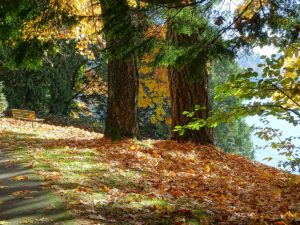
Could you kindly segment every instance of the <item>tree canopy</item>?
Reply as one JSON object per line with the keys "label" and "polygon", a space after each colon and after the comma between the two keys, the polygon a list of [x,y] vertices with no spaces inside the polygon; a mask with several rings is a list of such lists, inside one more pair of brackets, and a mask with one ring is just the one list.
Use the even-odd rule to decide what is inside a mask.
{"label": "tree canopy", "polygon": [[[206,144],[213,144],[213,128],[215,128],[215,142],[228,151],[233,151],[234,146],[245,146],[244,153],[251,150],[250,129],[243,121],[242,117],[253,115],[267,116],[272,115],[298,125],[299,121],[298,77],[299,73],[299,5],[297,1],[243,0],[232,9],[232,5],[224,2],[208,0],[202,1],[153,0],[137,1],[55,1],[50,1],[4,1],[0,7],[1,31],[0,41],[1,69],[0,76],[10,108],[16,107],[33,109],[44,115],[51,114],[63,116],[91,114],[98,118],[106,119],[105,133],[108,138],[118,139],[124,137],[141,137],[138,125],[142,128],[141,133],[147,135],[156,131],[161,133],[152,137],[167,137],[169,131],[171,139]],[[272,46],[278,50],[276,54],[269,57],[264,56],[258,67],[262,68],[260,72],[249,69],[235,71],[224,58],[233,61],[236,56],[249,53],[255,47],[265,45]],[[221,67],[226,68],[226,80],[222,75]],[[224,132],[228,133],[228,140],[221,137]],[[232,123],[230,129],[226,123]],[[93,85],[96,80],[100,85]]]}

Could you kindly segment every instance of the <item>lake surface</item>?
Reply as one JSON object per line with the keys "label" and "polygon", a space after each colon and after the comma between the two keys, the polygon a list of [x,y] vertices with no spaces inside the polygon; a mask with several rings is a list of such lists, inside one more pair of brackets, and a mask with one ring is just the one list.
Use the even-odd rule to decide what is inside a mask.
{"label": "lake surface", "polygon": [[[278,167],[278,163],[283,160],[287,160],[285,156],[280,155],[277,151],[271,148],[261,149],[258,147],[263,147],[267,145],[269,143],[266,141],[261,139],[255,135],[255,131],[252,134],[252,140],[256,151],[255,154],[255,160],[273,167]],[[281,137],[279,137],[283,139],[292,136],[300,136],[300,131],[299,127],[294,126],[291,124],[285,121],[279,120],[277,118],[270,116],[266,117],[270,123],[271,128],[280,129],[282,133]],[[251,127],[252,125],[257,126],[263,126],[258,116],[252,116],[246,118],[246,121]],[[268,157],[272,157],[274,159],[270,161],[264,159]],[[299,146],[300,146],[299,140],[298,140],[293,143]]]}

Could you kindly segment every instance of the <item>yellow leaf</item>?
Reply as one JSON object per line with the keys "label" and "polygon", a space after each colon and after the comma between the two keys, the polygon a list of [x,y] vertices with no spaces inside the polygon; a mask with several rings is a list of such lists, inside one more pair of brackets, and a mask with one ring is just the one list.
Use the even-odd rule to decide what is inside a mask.
{"label": "yellow leaf", "polygon": [[129,0],[127,1],[129,6],[133,8],[136,8],[137,7],[137,3],[136,0]]}
{"label": "yellow leaf", "polygon": [[160,205],[155,205],[155,208],[158,210],[162,210],[163,207]]}
{"label": "yellow leaf", "polygon": [[153,72],[153,68],[146,66],[141,66],[139,70],[139,72],[143,74],[147,74],[151,72],[152,70]]}
{"label": "yellow leaf", "polygon": [[208,173],[209,173],[211,169],[209,165],[206,165],[205,168],[205,172]]}
{"label": "yellow leaf", "polygon": [[131,145],[129,149],[132,150],[136,150],[137,149],[136,146],[132,145],[132,147]]}
{"label": "yellow leaf", "polygon": [[173,178],[175,177],[175,173],[172,171],[171,170],[168,174],[168,177]]}
{"label": "yellow leaf", "polygon": [[110,190],[110,188],[105,185],[104,186],[102,189],[104,192],[108,193]]}
{"label": "yellow leaf", "polygon": [[169,205],[166,207],[167,211],[171,213],[175,211],[174,207],[171,205]]}

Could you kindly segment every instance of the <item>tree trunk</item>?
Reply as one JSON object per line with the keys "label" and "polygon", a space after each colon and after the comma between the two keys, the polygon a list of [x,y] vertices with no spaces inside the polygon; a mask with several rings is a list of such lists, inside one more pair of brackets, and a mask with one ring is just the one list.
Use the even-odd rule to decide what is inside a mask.
{"label": "tree trunk", "polygon": [[132,138],[138,136],[137,110],[138,88],[138,70],[137,72],[135,53],[129,49],[134,43],[134,39],[136,30],[132,22],[132,19],[129,13],[129,9],[127,4],[127,0],[101,0],[100,2],[103,15],[104,27],[104,33],[109,56],[108,65],[108,98],[107,113],[105,129],[105,137],[115,140],[125,137]]}
{"label": "tree trunk", "polygon": [[114,140],[119,139],[123,137],[134,137],[138,134],[137,117],[137,106],[138,84],[138,78],[135,60],[131,59],[123,60],[125,59],[113,59],[108,62],[108,103],[106,123],[105,130],[105,136],[110,138]]}
{"label": "tree trunk", "polygon": [[[175,126],[180,125],[185,125],[192,120],[181,113],[185,111],[194,111],[194,106],[199,105],[202,107],[206,107],[206,109],[202,109],[196,112],[194,117],[196,118],[207,119],[211,108],[208,93],[208,81],[207,58],[204,56],[200,55],[189,62],[178,68],[176,67],[169,67],[168,73],[170,89],[171,107],[171,117],[172,121],[171,128],[171,139],[183,142],[189,141],[201,144],[213,144],[213,139],[212,130],[207,127],[203,127],[198,131],[187,130],[182,136],[177,132],[173,132]],[[197,43],[197,34],[189,36],[184,34],[178,34],[171,23],[168,28],[168,35],[167,37],[171,44],[175,46],[191,46]]]}

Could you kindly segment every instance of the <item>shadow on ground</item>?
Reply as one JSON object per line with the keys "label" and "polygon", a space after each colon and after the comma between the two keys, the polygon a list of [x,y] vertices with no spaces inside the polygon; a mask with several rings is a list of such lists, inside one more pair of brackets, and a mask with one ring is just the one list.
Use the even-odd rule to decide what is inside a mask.
{"label": "shadow on ground", "polygon": [[[27,165],[21,163],[18,159],[13,156],[12,151],[9,147],[14,143],[8,143],[9,137],[7,133],[1,133],[0,136],[0,221],[6,222],[10,225],[19,224],[66,224],[73,225],[77,224],[72,216],[64,207],[62,203],[57,196],[56,196],[50,191],[42,188],[41,183],[42,181],[35,175],[33,170]],[[17,135],[13,133],[9,135]]]}

